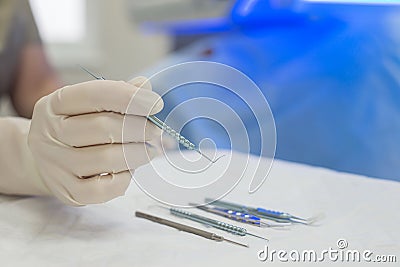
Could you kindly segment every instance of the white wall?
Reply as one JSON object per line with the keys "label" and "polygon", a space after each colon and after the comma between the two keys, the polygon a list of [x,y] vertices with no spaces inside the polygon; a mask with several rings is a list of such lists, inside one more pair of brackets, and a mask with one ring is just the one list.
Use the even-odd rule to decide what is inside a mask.
{"label": "white wall", "polygon": [[[45,48],[50,61],[58,72],[64,84],[72,84],[93,79],[76,65],[82,65],[93,71],[102,75],[108,79],[121,80],[127,80],[137,73],[155,64],[167,54],[170,48],[170,41],[168,37],[162,34],[147,34],[142,32],[138,23],[143,20],[168,20],[215,16],[221,14],[230,0],[199,0],[111,0],[87,0],[88,30],[89,42],[72,44],[73,49],[66,49],[60,45],[46,44]],[[2,98],[0,102],[0,115],[13,114],[9,100]],[[46,5],[42,6],[42,11],[52,17],[56,17]],[[74,20],[73,13],[69,19]]]}
{"label": "white wall", "polygon": [[[54,55],[57,50],[53,51],[50,56],[50,60],[59,72],[63,81],[67,84],[79,82],[92,79],[75,65],[81,64],[96,72],[100,72],[105,77],[109,79],[122,80],[126,80],[134,74],[143,69],[152,65],[165,56],[169,49],[169,41],[167,37],[160,34],[156,35],[144,34],[135,23],[128,7],[128,1],[124,0],[88,0],[87,10],[89,17],[88,33],[95,37],[90,39],[92,42],[89,47],[94,55],[89,60],[76,58],[76,62],[65,61],[61,55]],[[83,47],[82,50],[87,49],[87,47]],[[77,50],[77,55],[81,52]]]}

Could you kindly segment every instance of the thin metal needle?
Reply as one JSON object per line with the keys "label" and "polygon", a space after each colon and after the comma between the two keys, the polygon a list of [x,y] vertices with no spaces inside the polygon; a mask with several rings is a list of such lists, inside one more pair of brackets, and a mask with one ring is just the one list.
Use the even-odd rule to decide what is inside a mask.
{"label": "thin metal needle", "polygon": [[195,151],[208,160],[213,163],[215,163],[220,159],[226,155],[223,155],[218,157],[214,160],[213,160],[203,153],[198,149],[194,149]]}
{"label": "thin metal needle", "polygon": [[248,248],[249,246],[249,245],[237,242],[223,237],[223,240],[234,244]]}
{"label": "thin metal needle", "polygon": [[82,70],[86,72],[90,75],[94,77],[95,79],[100,80],[107,80],[102,76],[98,76],[93,73],[86,68],[78,64],[78,65]]}
{"label": "thin metal needle", "polygon": [[260,236],[247,232],[247,235],[253,236],[264,240],[268,241],[270,240],[264,237]]}

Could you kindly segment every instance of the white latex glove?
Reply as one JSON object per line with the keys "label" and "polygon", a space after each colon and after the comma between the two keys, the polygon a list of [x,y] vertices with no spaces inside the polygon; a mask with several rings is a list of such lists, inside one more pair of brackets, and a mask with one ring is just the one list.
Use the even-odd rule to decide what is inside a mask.
{"label": "white latex glove", "polygon": [[[157,151],[160,154],[167,150],[175,150],[179,149],[179,143],[173,138],[169,135],[165,134],[161,137],[163,138],[158,138],[153,140],[149,142]],[[140,76],[136,77],[130,81],[128,82],[131,84],[136,86],[137,87],[149,90],[152,90],[152,86],[150,82],[146,77]]]}
{"label": "white latex glove", "polygon": [[[147,89],[141,89],[125,82],[109,81],[91,81],[62,88],[39,100],[35,106],[28,139],[29,147],[38,171],[31,170],[32,175],[26,184],[27,188],[21,188],[18,193],[3,189],[6,193],[25,194],[50,194],[55,196],[65,203],[71,205],[82,205],[96,203],[102,203],[124,194],[131,180],[131,175],[125,162],[124,153],[129,153],[130,165],[136,168],[149,162],[155,155],[155,150],[144,142],[159,138],[161,131],[154,125],[147,120],[145,116],[159,112],[163,107],[163,102],[157,94]],[[126,132],[122,141],[122,132],[124,115],[132,98],[132,102],[126,120],[135,127]],[[18,186],[23,187],[24,183],[18,182]],[[16,191],[15,186],[10,186]],[[143,77],[137,80],[143,81]],[[109,175],[99,175],[105,173]]]}

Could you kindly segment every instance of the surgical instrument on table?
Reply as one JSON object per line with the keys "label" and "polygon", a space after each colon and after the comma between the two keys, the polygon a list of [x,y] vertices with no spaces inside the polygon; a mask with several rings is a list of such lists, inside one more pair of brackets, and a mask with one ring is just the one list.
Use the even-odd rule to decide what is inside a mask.
{"label": "surgical instrument on table", "polygon": [[[155,116],[153,115],[149,115],[151,116],[147,116],[147,119],[153,123],[159,128],[175,139],[175,140],[187,149],[189,150],[193,150],[195,151],[208,160],[212,163],[215,163],[221,158],[226,155],[223,155],[213,160],[203,153],[202,153],[198,147],[189,140],[173,129],[161,120]],[[107,80],[102,76],[100,76],[96,75],[84,67],[79,65],[78,64],[79,67],[93,77],[98,80]]]}
{"label": "surgical instrument on table", "polygon": [[193,227],[175,222],[158,217],[141,212],[137,211],[136,210],[135,215],[135,216],[139,218],[143,218],[151,221],[171,227],[176,229],[182,231],[190,233],[212,240],[219,242],[226,241],[231,243],[234,244],[245,247],[249,247],[247,246],[249,245],[241,243],[228,239],[225,238],[214,233],[209,232]]}
{"label": "surgical instrument on table", "polygon": [[298,223],[308,225],[314,222],[316,219],[306,219],[294,216],[288,213],[284,212],[269,210],[262,208],[255,208],[224,201],[218,200],[214,200],[206,197],[205,202],[212,202],[212,205],[229,209],[232,209],[256,215],[260,217],[278,222],[287,223],[289,222],[294,223]]}
{"label": "surgical instrument on table", "polygon": [[198,209],[218,215],[232,220],[252,225],[260,227],[283,227],[288,225],[282,224],[284,223],[274,224],[268,223],[264,221],[259,217],[255,216],[255,215],[230,209],[219,208],[215,207],[201,206],[197,206]]}
{"label": "surgical instrument on table", "polygon": [[184,218],[204,224],[213,227],[230,233],[235,235],[244,236],[248,235],[263,239],[268,241],[268,239],[254,234],[250,233],[244,228],[230,224],[220,221],[212,219],[202,216],[189,212],[186,211],[173,208],[170,208],[170,213],[176,216]]}

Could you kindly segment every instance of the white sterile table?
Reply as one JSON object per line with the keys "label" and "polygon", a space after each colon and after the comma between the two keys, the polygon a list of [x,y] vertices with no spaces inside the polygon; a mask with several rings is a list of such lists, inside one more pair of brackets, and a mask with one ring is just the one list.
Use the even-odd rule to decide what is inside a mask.
{"label": "white sterile table", "polygon": [[[285,211],[300,216],[307,217],[322,213],[326,216],[315,226],[298,226],[285,229],[260,229],[253,226],[246,226],[249,231],[268,237],[271,241],[267,242],[251,237],[237,237],[213,228],[208,228],[191,221],[174,217],[165,210],[155,207],[158,203],[140,190],[133,181],[125,196],[116,199],[107,203],[76,208],[65,206],[55,199],[35,197],[25,198],[0,196],[0,252],[1,266],[149,266],[267,266],[285,264],[285,257],[290,264],[289,253],[295,258],[297,252],[302,253],[306,250],[313,250],[319,255],[325,250],[334,249],[338,250],[338,240],[348,246],[343,250],[372,251],[371,259],[378,255],[394,255],[397,259],[397,263],[385,263],[389,266],[398,266],[400,259],[400,183],[396,182],[365,177],[299,164],[275,160],[269,175],[262,187],[255,194],[248,194],[248,186],[251,177],[244,177],[235,189],[224,198],[233,202]],[[239,247],[226,242],[215,242],[148,221],[134,216],[136,210],[171,219],[217,233],[226,237],[249,244],[249,248]],[[265,257],[266,253],[259,253],[267,247],[269,255],[272,251],[287,251],[286,255],[278,259],[276,254],[262,262],[258,257]],[[353,264],[366,266],[383,265],[376,263],[346,263],[338,259],[335,265]],[[136,174],[144,176],[150,171],[151,164],[137,170]],[[294,266],[309,266],[309,262],[295,262]],[[327,255],[321,265],[333,264]],[[198,213],[207,214],[201,211],[193,210]],[[250,162],[256,158],[250,158]]]}

